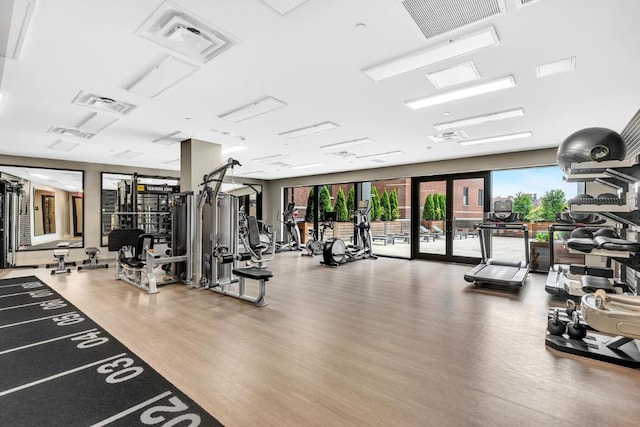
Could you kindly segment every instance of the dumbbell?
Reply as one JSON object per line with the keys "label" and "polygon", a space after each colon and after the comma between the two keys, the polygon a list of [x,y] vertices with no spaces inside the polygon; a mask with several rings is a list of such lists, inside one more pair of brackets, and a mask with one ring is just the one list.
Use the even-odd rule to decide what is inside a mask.
{"label": "dumbbell", "polygon": [[572,320],[567,326],[567,333],[571,339],[582,340],[586,335],[586,328],[579,322],[579,318],[578,313],[574,311],[572,315]]}
{"label": "dumbbell", "polygon": [[559,318],[559,310],[555,309],[552,317],[548,321],[547,329],[551,335],[562,336],[565,332],[566,326]]}

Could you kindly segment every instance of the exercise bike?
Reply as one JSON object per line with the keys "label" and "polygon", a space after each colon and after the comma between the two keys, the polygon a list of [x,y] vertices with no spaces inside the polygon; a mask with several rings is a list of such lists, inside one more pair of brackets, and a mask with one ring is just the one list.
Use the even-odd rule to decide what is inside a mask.
{"label": "exercise bike", "polygon": [[355,245],[348,245],[342,240],[338,238],[330,240],[324,245],[323,254],[323,261],[320,263],[331,266],[337,266],[345,263],[369,258],[376,259],[377,257],[372,254],[372,240],[370,230],[370,223],[368,217],[370,209],[368,200],[362,200],[358,202],[358,207],[354,213],[354,221],[352,221],[355,228]]}
{"label": "exercise bike", "polygon": [[318,239],[318,234],[315,229],[309,230],[309,238],[305,245],[307,252],[302,254],[302,256],[311,256],[320,255],[323,253],[324,245],[324,234],[327,229],[333,229],[336,219],[336,212],[324,212],[319,222],[320,234]]}
{"label": "exercise bike", "polygon": [[294,251],[302,251],[301,244],[300,233],[296,221],[297,211],[293,202],[289,202],[287,208],[282,214],[283,218],[282,223],[284,224],[286,231],[285,233],[286,237],[286,241],[277,242],[276,247],[276,252],[280,252],[285,250]]}

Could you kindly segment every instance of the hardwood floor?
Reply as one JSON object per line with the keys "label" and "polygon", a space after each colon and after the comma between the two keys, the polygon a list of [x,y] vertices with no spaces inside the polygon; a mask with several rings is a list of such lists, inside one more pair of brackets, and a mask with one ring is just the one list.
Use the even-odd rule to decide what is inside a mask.
{"label": "hardwood floor", "polygon": [[278,254],[270,264],[275,276],[267,285],[267,307],[262,308],[206,290],[176,285],[161,286],[159,295],[148,295],[134,287],[113,279],[114,268],[51,276],[48,270],[1,270],[0,277],[14,277],[35,274],[76,305],[227,426],[476,426],[545,426],[552,425],[615,426],[640,424],[640,371],[547,350],[544,343],[547,308],[551,300],[544,290],[545,276],[533,274],[519,295],[471,288],[462,278],[469,266],[383,258],[361,261],[334,268],[319,265],[320,258],[308,258],[292,252]]}

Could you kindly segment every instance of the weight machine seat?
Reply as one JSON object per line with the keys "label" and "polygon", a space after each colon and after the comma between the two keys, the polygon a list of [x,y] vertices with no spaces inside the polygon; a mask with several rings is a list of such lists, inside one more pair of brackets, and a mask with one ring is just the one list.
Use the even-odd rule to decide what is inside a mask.
{"label": "weight machine seat", "polygon": [[153,249],[154,245],[154,235],[144,233],[137,236],[136,241],[135,248],[135,252],[133,257],[129,257],[121,258],[120,261],[132,268],[141,268],[145,266],[146,254],[147,249]]}
{"label": "weight machine seat", "polygon": [[494,259],[490,258],[492,259],[487,260],[486,265],[491,265],[500,266],[511,267],[522,268],[526,266],[526,262],[521,260],[517,261],[513,260],[502,260]]}
{"label": "weight machine seat", "polygon": [[639,243],[634,241],[614,238],[602,236],[596,236],[593,240],[597,248],[602,249],[617,251],[622,251],[637,252],[639,247]]}
{"label": "weight machine seat", "polygon": [[267,281],[273,276],[273,272],[265,269],[251,266],[253,267],[236,268],[232,270],[233,274],[238,275],[236,276],[257,280]]}
{"label": "weight machine seat", "polygon": [[567,240],[567,245],[570,249],[574,249],[578,251],[586,253],[590,253],[594,249],[597,247],[597,246],[593,239],[587,238],[571,238]]}
{"label": "weight machine seat", "polygon": [[616,291],[614,287],[611,283],[606,277],[593,276],[585,275],[580,277],[582,289],[586,293],[594,293],[596,290],[601,289],[608,293],[615,293]]}

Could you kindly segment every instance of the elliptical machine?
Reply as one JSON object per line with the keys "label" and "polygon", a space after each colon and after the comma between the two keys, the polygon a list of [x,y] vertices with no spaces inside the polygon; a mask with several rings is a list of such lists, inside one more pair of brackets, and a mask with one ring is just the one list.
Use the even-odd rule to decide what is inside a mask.
{"label": "elliptical machine", "polygon": [[358,207],[354,213],[354,219],[353,223],[355,228],[355,245],[346,245],[344,241],[338,238],[333,239],[325,243],[323,251],[323,260],[321,263],[326,265],[335,266],[349,262],[368,258],[373,259],[378,258],[372,254],[372,242],[370,230],[369,213],[370,209],[368,200],[362,200],[358,202]]}
{"label": "elliptical machine", "polygon": [[286,230],[285,234],[287,239],[276,244],[276,252],[280,252],[285,250],[296,251],[302,251],[301,244],[300,233],[295,219],[297,212],[295,208],[295,203],[291,202],[287,204],[287,208],[282,215],[284,220],[280,221],[284,224]]}
{"label": "elliptical machine", "polygon": [[319,236],[317,230],[314,229],[309,231],[309,238],[305,245],[307,252],[302,254],[302,256],[311,256],[320,255],[323,253],[324,245],[324,234],[327,229],[333,229],[336,221],[336,212],[323,212],[318,225],[320,229]]}

